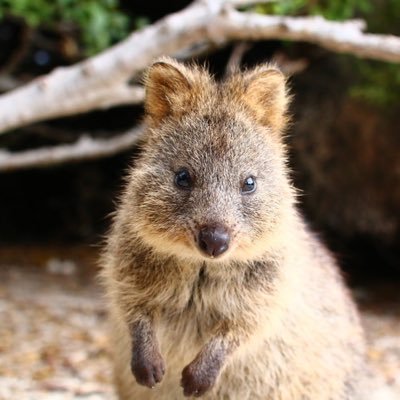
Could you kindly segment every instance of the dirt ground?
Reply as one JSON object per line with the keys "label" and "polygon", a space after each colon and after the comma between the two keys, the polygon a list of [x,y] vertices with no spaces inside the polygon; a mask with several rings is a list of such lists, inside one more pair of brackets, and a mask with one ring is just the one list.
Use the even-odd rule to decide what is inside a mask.
{"label": "dirt ground", "polygon": [[[110,354],[107,337],[104,306],[99,288],[94,278],[96,249],[58,248],[46,249],[26,248],[0,249],[0,400],[68,400],[72,399],[99,400],[115,400],[111,383]],[[354,292],[360,306],[369,342],[369,355],[373,363],[385,376],[389,384],[400,389],[400,282],[356,288]]]}

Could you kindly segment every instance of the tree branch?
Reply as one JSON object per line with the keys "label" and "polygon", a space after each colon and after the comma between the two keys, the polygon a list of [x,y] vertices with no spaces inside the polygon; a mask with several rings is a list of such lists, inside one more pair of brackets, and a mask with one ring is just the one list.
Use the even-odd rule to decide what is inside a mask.
{"label": "tree branch", "polygon": [[361,57],[393,62],[400,62],[400,38],[395,36],[363,33],[366,24],[361,20],[352,20],[340,22],[327,20],[320,16],[302,17],[291,17],[269,16],[250,13],[243,13],[229,9],[214,21],[213,28],[215,37],[222,37],[224,41],[235,40],[260,40],[273,39],[299,41],[314,43],[333,51],[341,53],[349,53]]}
{"label": "tree branch", "polygon": [[[0,97],[0,133],[42,120],[75,114],[123,104],[135,104],[143,101],[144,91],[141,86],[133,86],[128,83],[156,58],[162,55],[175,55],[186,57],[213,47],[222,46],[231,41],[246,40],[284,39],[314,43],[337,52],[349,53],[359,56],[400,63],[400,38],[393,36],[369,34],[363,33],[364,23],[356,20],[341,22],[328,21],[321,17],[286,17],[261,15],[236,11],[233,7],[248,5],[258,2],[253,0],[197,0],[183,10],[171,15],[140,31],[133,33],[124,41],[94,57],[70,67],[59,68],[47,75],[39,78]],[[134,143],[132,136],[128,135],[106,140],[86,139],[73,145],[58,146],[52,149],[34,150],[16,154],[2,152],[0,170],[50,165],[82,158],[94,158],[108,155],[127,148],[122,139],[128,137],[128,143]],[[33,157],[38,157],[37,164]]]}
{"label": "tree branch", "polygon": [[136,76],[156,58],[162,55],[188,54],[199,45],[204,46],[210,45],[221,46],[233,40],[287,39],[295,41],[305,41],[318,44],[334,51],[350,53],[360,56],[400,63],[400,38],[394,36],[367,34],[361,33],[364,25],[361,21],[331,22],[321,17],[292,17],[270,16],[238,12],[231,7],[253,4],[255,0],[197,0],[183,10],[168,16],[156,23],[130,35],[126,40],[92,58],[71,67],[59,68],[51,73],[0,97],[0,133],[37,121],[80,113],[121,104],[130,104],[143,100],[143,89],[128,86],[130,79]]}
{"label": "tree branch", "polygon": [[[0,97],[0,131],[6,131],[23,125],[41,120],[74,114],[104,107],[107,96],[111,100],[114,92],[119,93],[131,78],[137,75],[155,59],[163,54],[173,54],[189,47],[204,39],[206,28],[211,18],[221,10],[225,2],[219,1],[212,2],[212,6],[207,2],[199,1],[194,3],[182,11],[171,15],[158,22],[130,35],[127,39],[98,55],[75,65],[71,67],[58,68],[51,73]],[[118,101],[109,100],[108,105],[116,105]]]}
{"label": "tree branch", "polygon": [[231,75],[235,72],[239,70],[242,62],[242,60],[246,52],[251,48],[251,44],[248,42],[238,42],[234,47],[228,60],[225,70],[225,77],[227,77]]}
{"label": "tree branch", "polygon": [[15,152],[15,153],[3,150],[0,150],[0,172],[10,172],[18,170],[34,168],[45,168],[72,162],[78,162],[84,160],[91,160],[111,156],[130,149],[140,140],[144,128],[140,126],[126,132],[106,139],[94,138],[84,134],[79,140],[72,144],[66,144],[25,151]]}

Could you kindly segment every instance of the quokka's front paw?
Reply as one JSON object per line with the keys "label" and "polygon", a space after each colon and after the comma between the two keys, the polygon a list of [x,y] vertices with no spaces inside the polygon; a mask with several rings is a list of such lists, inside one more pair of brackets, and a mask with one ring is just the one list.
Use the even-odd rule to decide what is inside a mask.
{"label": "quokka's front paw", "polygon": [[150,351],[145,351],[138,349],[133,351],[132,355],[131,364],[131,370],[138,383],[147,387],[152,388],[161,381],[165,373],[165,365],[162,357],[160,353],[156,350]]}
{"label": "quokka's front paw", "polygon": [[213,365],[213,363],[208,364],[204,362],[206,360],[195,360],[183,369],[181,383],[185,396],[190,396],[199,397],[212,388],[219,374],[220,369],[219,365]]}

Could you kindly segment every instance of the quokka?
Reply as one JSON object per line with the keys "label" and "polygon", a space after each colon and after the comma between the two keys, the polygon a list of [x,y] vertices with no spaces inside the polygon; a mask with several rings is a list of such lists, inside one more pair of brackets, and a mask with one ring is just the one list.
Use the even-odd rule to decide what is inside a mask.
{"label": "quokka", "polygon": [[309,229],[296,207],[296,195],[288,175],[287,156],[282,136],[287,122],[288,95],[284,76],[276,67],[268,65],[234,74],[222,82],[216,82],[205,69],[197,66],[187,66],[167,57],[150,66],[146,76],[146,131],[141,153],[130,173],[108,239],[102,261],[102,276],[109,300],[117,391],[121,400],[182,399],[186,396],[201,396],[205,399],[254,400],[363,400],[371,398],[365,358],[365,343],[357,311],[339,273],[335,261],[321,242]]}

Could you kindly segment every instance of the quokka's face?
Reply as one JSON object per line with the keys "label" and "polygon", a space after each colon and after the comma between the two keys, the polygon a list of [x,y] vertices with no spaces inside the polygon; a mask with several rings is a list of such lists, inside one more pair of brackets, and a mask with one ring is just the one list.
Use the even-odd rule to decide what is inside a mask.
{"label": "quokka's face", "polygon": [[[213,98],[203,97],[202,104],[184,109],[177,115],[162,115],[160,119],[150,122],[149,139],[136,169],[133,173],[130,185],[138,230],[143,240],[159,251],[184,258],[206,260],[251,259],[261,254],[279,226],[290,190],[285,171],[283,147],[270,128],[256,122],[254,116],[233,99],[229,101],[234,92],[227,87],[221,86],[218,92],[209,93]],[[203,91],[197,96],[205,96]]]}

